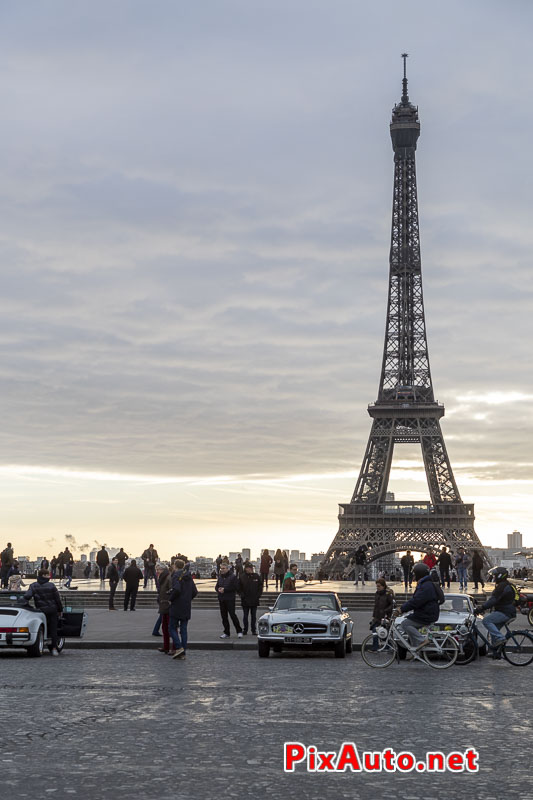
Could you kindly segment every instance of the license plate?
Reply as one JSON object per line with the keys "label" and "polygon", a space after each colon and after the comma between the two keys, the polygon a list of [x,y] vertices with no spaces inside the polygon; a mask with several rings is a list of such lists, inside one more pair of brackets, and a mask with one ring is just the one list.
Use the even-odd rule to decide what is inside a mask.
{"label": "license plate", "polygon": [[287,636],[285,637],[284,638],[284,642],[287,643],[294,643],[311,644],[312,642],[312,638],[310,637],[301,637],[291,636]]}

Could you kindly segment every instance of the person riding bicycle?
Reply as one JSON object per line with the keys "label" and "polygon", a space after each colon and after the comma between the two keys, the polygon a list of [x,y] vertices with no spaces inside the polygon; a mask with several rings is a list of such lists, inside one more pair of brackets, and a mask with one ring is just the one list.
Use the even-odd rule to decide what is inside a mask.
{"label": "person riding bicycle", "polygon": [[419,629],[437,621],[439,617],[439,602],[436,585],[430,576],[428,566],[422,562],[417,562],[413,568],[413,575],[417,583],[413,596],[401,606],[401,613],[412,610],[414,613],[405,618],[401,624],[411,644],[417,651],[429,643],[429,638],[419,633]]}
{"label": "person riding bicycle", "polygon": [[[494,608],[492,612],[483,618],[483,624],[490,634],[493,647],[498,649],[505,641],[505,637],[501,633],[501,627],[510,620],[516,617],[516,608],[514,604],[515,596],[515,590],[508,580],[508,571],[503,565],[489,570],[488,574],[493,576],[496,584],[493,592],[484,604],[476,609],[476,613],[480,613],[484,610]],[[501,650],[496,650],[492,658],[501,658]]]}

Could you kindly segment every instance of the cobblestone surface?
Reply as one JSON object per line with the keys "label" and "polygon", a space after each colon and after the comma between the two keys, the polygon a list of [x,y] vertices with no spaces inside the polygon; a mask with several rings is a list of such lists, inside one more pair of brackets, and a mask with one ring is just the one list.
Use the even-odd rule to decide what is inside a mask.
{"label": "cobblestone surface", "polygon": [[[0,726],[3,797],[53,797],[56,793],[81,798],[153,798],[167,795],[179,798],[247,798],[288,796],[302,798],[374,798],[387,794],[407,800],[428,796],[452,798],[533,798],[530,780],[531,710],[531,668],[520,669],[486,660],[440,672],[418,664],[399,664],[382,671],[368,669],[358,653],[339,661],[327,654],[287,654],[259,660],[254,652],[191,652],[186,662],[178,662],[154,651],[67,651],[59,658],[27,659],[23,654],[0,655],[2,703]],[[419,758],[429,749],[446,752],[474,746],[480,753],[480,774],[329,774],[283,773],[282,744],[290,739],[316,745],[321,750],[336,750],[343,741],[354,741],[361,750],[410,750]]]}

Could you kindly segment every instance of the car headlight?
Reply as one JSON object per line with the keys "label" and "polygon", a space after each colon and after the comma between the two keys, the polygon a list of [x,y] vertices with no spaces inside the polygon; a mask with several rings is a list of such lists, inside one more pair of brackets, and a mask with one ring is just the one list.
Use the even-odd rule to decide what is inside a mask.
{"label": "car headlight", "polygon": [[258,629],[259,633],[264,634],[268,633],[269,629],[269,627],[268,623],[265,619],[264,621],[259,621],[258,625]]}
{"label": "car headlight", "polygon": [[334,636],[339,636],[341,627],[339,620],[333,620],[330,624],[330,633]]}
{"label": "car headlight", "polygon": [[463,625],[459,625],[457,629],[460,635],[465,636],[468,632],[468,628],[466,625],[462,624]]}

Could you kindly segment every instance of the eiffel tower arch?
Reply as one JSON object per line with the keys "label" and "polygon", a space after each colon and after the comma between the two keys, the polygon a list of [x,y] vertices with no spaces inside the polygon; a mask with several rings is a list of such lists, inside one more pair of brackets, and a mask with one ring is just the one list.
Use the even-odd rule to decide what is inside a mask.
{"label": "eiffel tower arch", "polygon": [[[439,549],[445,545],[454,552],[460,547],[478,550],[487,564],[491,563],[474,529],[474,505],[462,503],[447,452],[440,424],[445,412],[443,404],[435,402],[428,353],[422,286],[415,151],[420,132],[418,109],[410,102],[407,90],[406,63],[407,54],[403,54],[404,64],[402,100],[393,108],[390,130],[394,155],[394,180],[387,317],[381,374],[377,401],[367,408],[373,422],[361,469],[351,502],[339,505],[339,529],[324,558],[322,569],[326,574],[333,575],[345,572],[360,545],[366,546],[368,562],[397,551]],[[394,447],[404,443],[420,443],[430,497],[429,502],[393,501],[386,498]]]}

